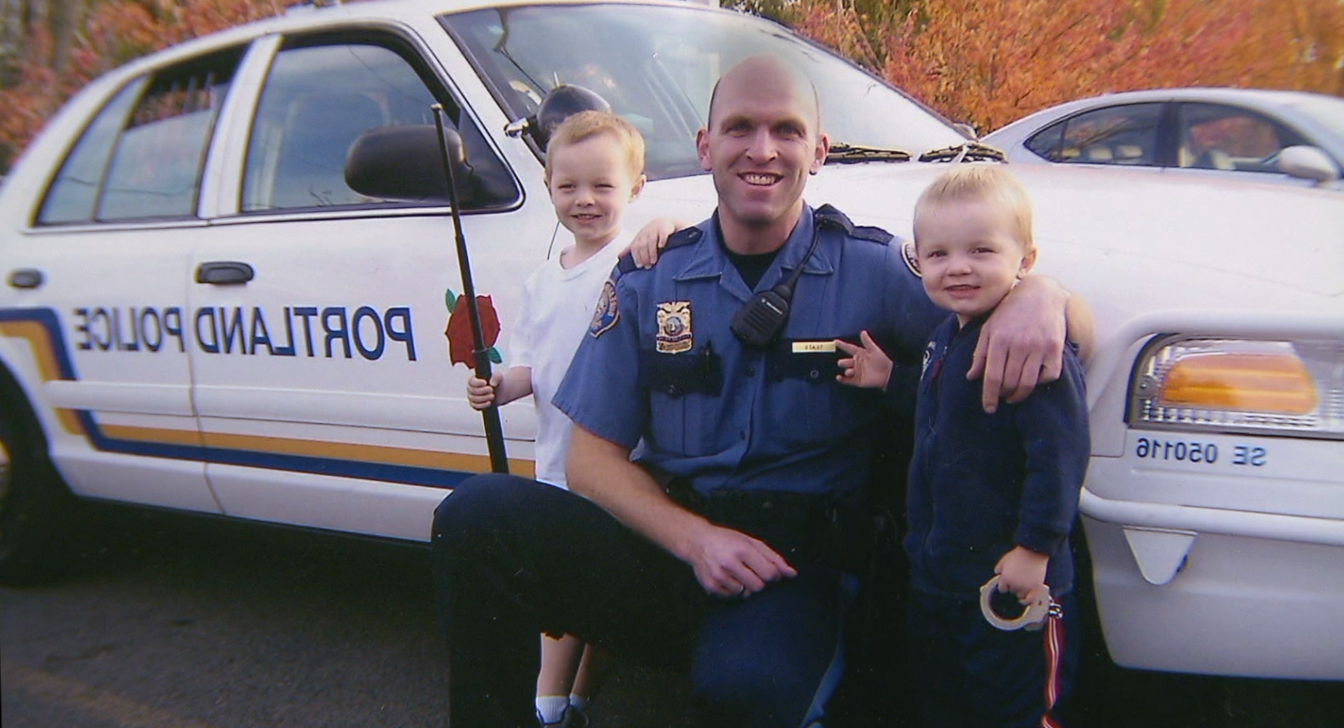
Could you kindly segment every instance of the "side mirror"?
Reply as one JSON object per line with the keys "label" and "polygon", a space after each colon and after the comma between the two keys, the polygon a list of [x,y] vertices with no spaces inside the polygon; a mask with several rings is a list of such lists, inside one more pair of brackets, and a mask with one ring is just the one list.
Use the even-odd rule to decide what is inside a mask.
{"label": "side mirror", "polygon": [[527,132],[540,151],[545,152],[551,133],[569,116],[583,111],[592,110],[612,113],[612,107],[602,96],[585,87],[567,84],[561,84],[548,92],[541,102],[535,114],[513,122],[506,127],[506,134],[515,138]]}
{"label": "side mirror", "polygon": [[[448,204],[447,182],[435,125],[398,125],[370,129],[361,134],[352,145],[346,159],[345,176],[347,184],[362,195],[379,199],[440,204]],[[462,137],[453,129],[445,129],[444,134],[457,185],[457,195],[462,209],[477,209],[509,204],[516,196],[516,189],[506,170],[494,163],[493,156],[484,164],[473,164],[467,155]]]}
{"label": "side mirror", "polygon": [[1292,177],[1313,180],[1319,184],[1339,178],[1340,172],[1333,160],[1322,149],[1312,146],[1300,145],[1285,148],[1279,152],[1277,163],[1278,170]]}

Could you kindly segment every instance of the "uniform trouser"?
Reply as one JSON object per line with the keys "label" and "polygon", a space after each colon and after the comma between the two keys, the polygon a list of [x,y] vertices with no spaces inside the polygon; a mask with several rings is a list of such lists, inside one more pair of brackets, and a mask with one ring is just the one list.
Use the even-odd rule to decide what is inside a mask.
{"label": "uniform trouser", "polygon": [[[978,600],[957,600],[927,593],[911,592],[908,610],[910,673],[914,680],[924,725],[975,728],[1010,728],[1041,726],[1046,710],[1045,687],[1047,672],[1044,631],[1002,631],[989,624],[982,615]],[[1068,703],[1080,656],[1075,601],[1071,594],[1056,598],[1062,608],[1064,635],[1059,667],[1058,701],[1049,715],[1057,721]]]}
{"label": "uniform trouser", "polygon": [[624,657],[658,667],[689,671],[696,709],[703,726],[799,728],[819,717],[842,672],[841,626],[848,601],[842,575],[832,568],[800,568],[798,577],[780,582],[745,600],[725,600],[707,596],[686,564],[624,527],[593,503],[555,487],[511,476],[487,475],[467,479],[435,511],[432,552],[436,590],[449,648],[449,720],[452,728],[511,728],[536,725],[533,704],[539,661],[538,631],[574,634]]}

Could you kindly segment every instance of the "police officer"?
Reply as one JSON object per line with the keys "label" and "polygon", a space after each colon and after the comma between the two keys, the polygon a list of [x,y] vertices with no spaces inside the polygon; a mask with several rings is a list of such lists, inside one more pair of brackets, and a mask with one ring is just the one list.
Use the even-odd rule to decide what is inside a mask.
{"label": "police officer", "polygon": [[[710,102],[709,126],[696,135],[699,159],[714,181],[720,202],[713,218],[672,238],[657,265],[644,271],[625,258],[607,284],[590,329],[554,402],[576,422],[566,471],[573,494],[509,476],[483,475],[465,481],[435,512],[434,569],[450,651],[450,722],[456,728],[535,725],[531,704],[537,668],[537,630],[575,634],[639,661],[690,671],[697,712],[704,726],[806,726],[819,722],[842,670],[841,623],[856,586],[843,539],[860,510],[868,475],[869,429],[880,405],[871,392],[837,385],[834,341],[868,331],[903,363],[893,376],[916,381],[926,337],[943,315],[932,306],[887,233],[858,227],[833,208],[812,209],[801,199],[806,180],[825,160],[829,141],[820,131],[816,91],[801,73],[774,58],[753,56],[723,75]],[[1063,346],[1066,293],[1050,280],[1026,282],[1005,304],[1006,359],[1029,391],[1041,367]]]}

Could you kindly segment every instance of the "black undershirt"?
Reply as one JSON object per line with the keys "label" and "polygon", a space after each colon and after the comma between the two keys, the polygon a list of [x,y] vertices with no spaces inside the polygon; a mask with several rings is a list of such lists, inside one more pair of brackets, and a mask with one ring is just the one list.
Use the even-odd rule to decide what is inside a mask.
{"label": "black undershirt", "polygon": [[725,254],[737,270],[749,289],[755,289],[760,280],[773,262],[782,247],[770,252],[754,254],[738,254],[729,249],[722,241],[722,236],[720,236],[720,244]]}

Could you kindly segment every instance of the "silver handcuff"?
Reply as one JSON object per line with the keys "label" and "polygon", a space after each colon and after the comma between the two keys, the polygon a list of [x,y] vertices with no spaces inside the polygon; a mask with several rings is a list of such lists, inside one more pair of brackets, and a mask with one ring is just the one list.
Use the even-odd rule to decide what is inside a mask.
{"label": "silver handcuff", "polygon": [[1009,631],[1024,629],[1031,631],[1040,630],[1049,617],[1062,617],[1063,613],[1062,608],[1057,604],[1052,603],[1048,585],[1044,586],[1040,595],[1032,602],[1026,606],[1022,614],[1016,618],[1008,619],[997,614],[992,607],[991,600],[1000,582],[1000,575],[995,575],[980,588],[980,605],[982,614],[990,624],[1000,630]]}

